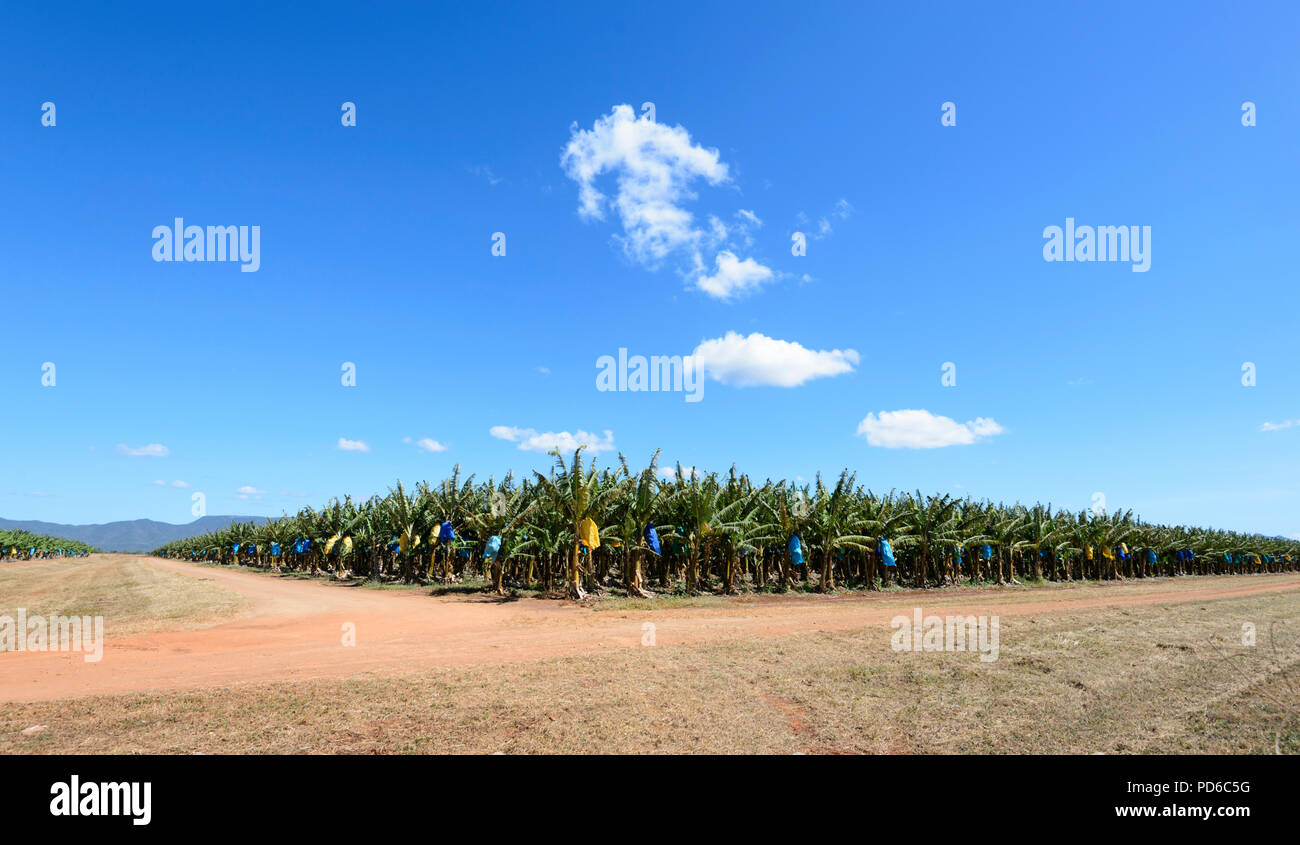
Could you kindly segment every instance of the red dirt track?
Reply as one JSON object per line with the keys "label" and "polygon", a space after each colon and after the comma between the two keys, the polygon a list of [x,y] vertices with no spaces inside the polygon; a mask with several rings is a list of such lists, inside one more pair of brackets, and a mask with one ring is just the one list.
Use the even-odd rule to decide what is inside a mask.
{"label": "red dirt track", "polygon": [[[95,695],[226,686],[244,683],[405,672],[444,666],[500,663],[641,647],[643,622],[654,622],[656,645],[715,642],[819,631],[842,631],[887,624],[898,614],[910,615],[915,607],[942,615],[994,613],[1006,617],[1075,612],[1090,608],[1206,601],[1300,589],[1300,574],[1165,579],[1116,584],[1005,590],[960,588],[922,592],[748,598],[717,606],[598,611],[571,603],[536,599],[505,600],[487,596],[431,596],[420,590],[378,590],[265,575],[149,558],[147,564],[165,571],[211,581],[247,598],[252,613],[235,621],[203,629],[147,634],[106,640],[102,661],[88,664],[78,652],[15,652],[0,654],[0,701],[36,701]],[[342,646],[344,623],[355,624],[356,646]]]}

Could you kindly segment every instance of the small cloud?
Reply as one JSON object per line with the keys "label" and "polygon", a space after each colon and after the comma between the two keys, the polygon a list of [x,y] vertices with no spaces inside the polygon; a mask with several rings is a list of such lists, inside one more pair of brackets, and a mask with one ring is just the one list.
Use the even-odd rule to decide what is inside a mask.
{"label": "small cloud", "polygon": [[854,349],[815,350],[807,349],[798,343],[771,338],[756,332],[745,337],[733,331],[720,338],[705,340],[694,349],[693,356],[697,364],[708,375],[717,381],[739,387],[762,386],[795,387],[813,379],[850,373],[861,358]]}
{"label": "small cloud", "polygon": [[469,171],[474,175],[484,179],[491,185],[497,185],[503,180],[495,174],[489,166],[485,165],[470,166]]}
{"label": "small cloud", "polygon": [[129,447],[124,444],[119,443],[116,448],[119,454],[134,457],[165,457],[169,455],[169,449],[165,446],[161,444],[150,444],[139,447]]}
{"label": "small cloud", "polygon": [[492,437],[499,439],[517,443],[519,450],[545,452],[557,449],[563,452],[570,452],[584,445],[589,453],[594,454],[615,449],[612,430],[605,430],[603,437],[580,430],[572,434],[566,431],[538,433],[535,429],[504,426],[493,426],[489,432]]}
{"label": "small cloud", "polygon": [[[669,480],[676,478],[676,466],[670,467],[660,467],[658,471],[659,477]],[[682,467],[683,474],[685,478],[692,478],[699,474],[695,466]]]}
{"label": "small cloud", "polygon": [[1285,420],[1279,423],[1267,422],[1263,423],[1259,428],[1260,432],[1276,431],[1290,428],[1300,424],[1300,420]]}
{"label": "small cloud", "polygon": [[[851,216],[855,210],[851,203],[841,197],[828,213],[822,215],[817,219],[816,231],[811,234],[813,238],[819,240],[826,238],[834,233],[833,219],[844,220]],[[811,222],[809,216],[801,211],[796,214],[796,222],[803,227]]]}
{"label": "small cloud", "polygon": [[188,488],[191,486],[189,484],[181,480],[175,480],[171,482],[171,486],[175,488]]}
{"label": "small cloud", "polygon": [[154,481],[153,480],[153,484],[157,486],[165,486],[166,482],[162,479],[158,479]]}
{"label": "small cloud", "polygon": [[858,425],[857,434],[865,437],[869,445],[887,448],[906,448],[913,449],[938,448],[955,445],[968,445],[1004,432],[1003,427],[990,418],[979,418],[961,424],[950,418],[933,414],[925,410],[882,411],[878,417],[870,412]]}
{"label": "small cloud", "polygon": [[45,498],[51,495],[42,491],[33,491],[28,494],[29,497],[38,498]]}
{"label": "small cloud", "polygon": [[246,485],[236,489],[237,497],[242,500],[247,500],[251,498],[257,499],[266,494],[266,491],[254,487],[250,485]]}
{"label": "small cloud", "polygon": [[536,368],[538,372],[544,375],[548,375],[552,372],[548,367],[540,366]]}
{"label": "small cloud", "polygon": [[351,440],[341,437],[337,441],[336,449],[344,451],[369,452],[371,448],[364,441],[358,440]]}
{"label": "small cloud", "polygon": [[730,250],[722,250],[716,255],[715,262],[716,267],[713,276],[701,269],[696,280],[696,285],[700,290],[717,299],[728,300],[735,296],[749,293],[774,277],[773,270],[756,262],[753,258],[739,259]]}
{"label": "small cloud", "polygon": [[1067,385],[1074,386],[1090,385],[1094,383],[1092,379],[1088,378],[1084,378],[1080,378],[1067,380]]}
{"label": "small cloud", "polygon": [[762,228],[763,222],[753,211],[749,210],[741,209],[736,212],[736,216],[757,228]]}
{"label": "small cloud", "polygon": [[435,440],[426,437],[416,441],[417,448],[422,451],[430,452],[434,453],[439,452],[446,451],[447,446],[442,444]]}

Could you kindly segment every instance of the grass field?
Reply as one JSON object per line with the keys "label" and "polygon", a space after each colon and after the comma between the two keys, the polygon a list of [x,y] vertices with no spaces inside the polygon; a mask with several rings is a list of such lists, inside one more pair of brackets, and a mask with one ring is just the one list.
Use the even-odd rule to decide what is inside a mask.
{"label": "grass field", "polygon": [[[984,664],[972,653],[894,652],[888,627],[876,625],[853,631],[807,631],[749,640],[622,648],[577,656],[357,675],[343,679],[284,681],[6,705],[0,720],[0,751],[12,753],[553,753],[1009,753],[1300,753],[1300,643],[1296,592],[1003,617],[999,660]],[[119,633],[159,625],[205,624],[240,613],[238,597],[197,579],[156,577],[128,565],[85,569],[79,587],[68,584],[72,571],[34,581],[17,595],[12,573],[0,571],[3,604],[74,601],[88,613],[116,606]],[[1257,645],[1241,645],[1245,621],[1257,627]],[[1014,595],[1050,598],[1052,590],[1025,589]],[[34,724],[47,727],[31,737],[20,732]],[[611,606],[624,611],[638,608],[623,601]]]}
{"label": "grass field", "polygon": [[237,593],[197,578],[188,578],[149,567],[138,556],[96,555],[86,558],[46,560],[0,566],[0,615],[15,615],[20,606],[30,614],[59,614],[71,616],[104,616],[106,637],[114,637],[158,631],[200,628],[235,619],[247,608],[247,602]]}

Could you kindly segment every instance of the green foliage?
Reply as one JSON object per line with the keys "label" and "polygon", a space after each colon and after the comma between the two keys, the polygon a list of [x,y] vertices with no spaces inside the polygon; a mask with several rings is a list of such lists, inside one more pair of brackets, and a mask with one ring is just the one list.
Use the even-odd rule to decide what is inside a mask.
{"label": "green foliage", "polygon": [[[644,469],[634,471],[622,455],[613,468],[599,468],[578,449],[568,462],[556,452],[551,472],[518,482],[512,477],[478,483],[455,467],[450,478],[408,489],[399,481],[384,495],[357,504],[347,497],[257,526],[246,523],[165,545],[156,553],[174,558],[407,583],[484,583],[495,592],[526,589],[581,598],[589,590],[620,589],[641,597],[649,590],[684,595],[719,592],[927,586],[1032,580],[1088,580],[1159,575],[1236,573],[1296,569],[1300,551],[1297,541],[1214,529],[1150,524],[1128,511],[1107,515],[1054,509],[1050,504],[1008,505],[943,495],[872,493],[846,469],[833,485],[768,480],[759,485],[733,467],[726,475],[685,471],[679,464],[671,475],[659,471],[657,451]],[[579,540],[580,524],[591,518],[600,530],[600,548],[588,549]],[[885,568],[876,553],[881,539],[890,541],[898,566]],[[797,568],[786,549],[790,536],[800,536],[805,561]],[[501,536],[501,554],[494,563],[482,559],[486,541]],[[662,554],[655,555],[643,539],[649,524],[661,537]],[[436,535],[444,522],[453,525],[455,540]],[[1123,544],[1129,555],[1106,556]],[[987,544],[990,560],[979,553]]]}
{"label": "green foliage", "polygon": [[72,540],[35,534],[20,530],[0,530],[0,560],[22,560],[73,556],[76,557],[85,556],[98,550],[88,544]]}

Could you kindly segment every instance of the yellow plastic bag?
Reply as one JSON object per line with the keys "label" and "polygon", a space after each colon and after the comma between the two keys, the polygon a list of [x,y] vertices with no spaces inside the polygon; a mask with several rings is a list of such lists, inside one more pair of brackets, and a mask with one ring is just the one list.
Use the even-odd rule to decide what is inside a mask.
{"label": "yellow plastic bag", "polygon": [[600,546],[600,541],[598,528],[594,521],[590,518],[586,518],[579,524],[579,536],[580,540],[588,549],[593,550]]}

